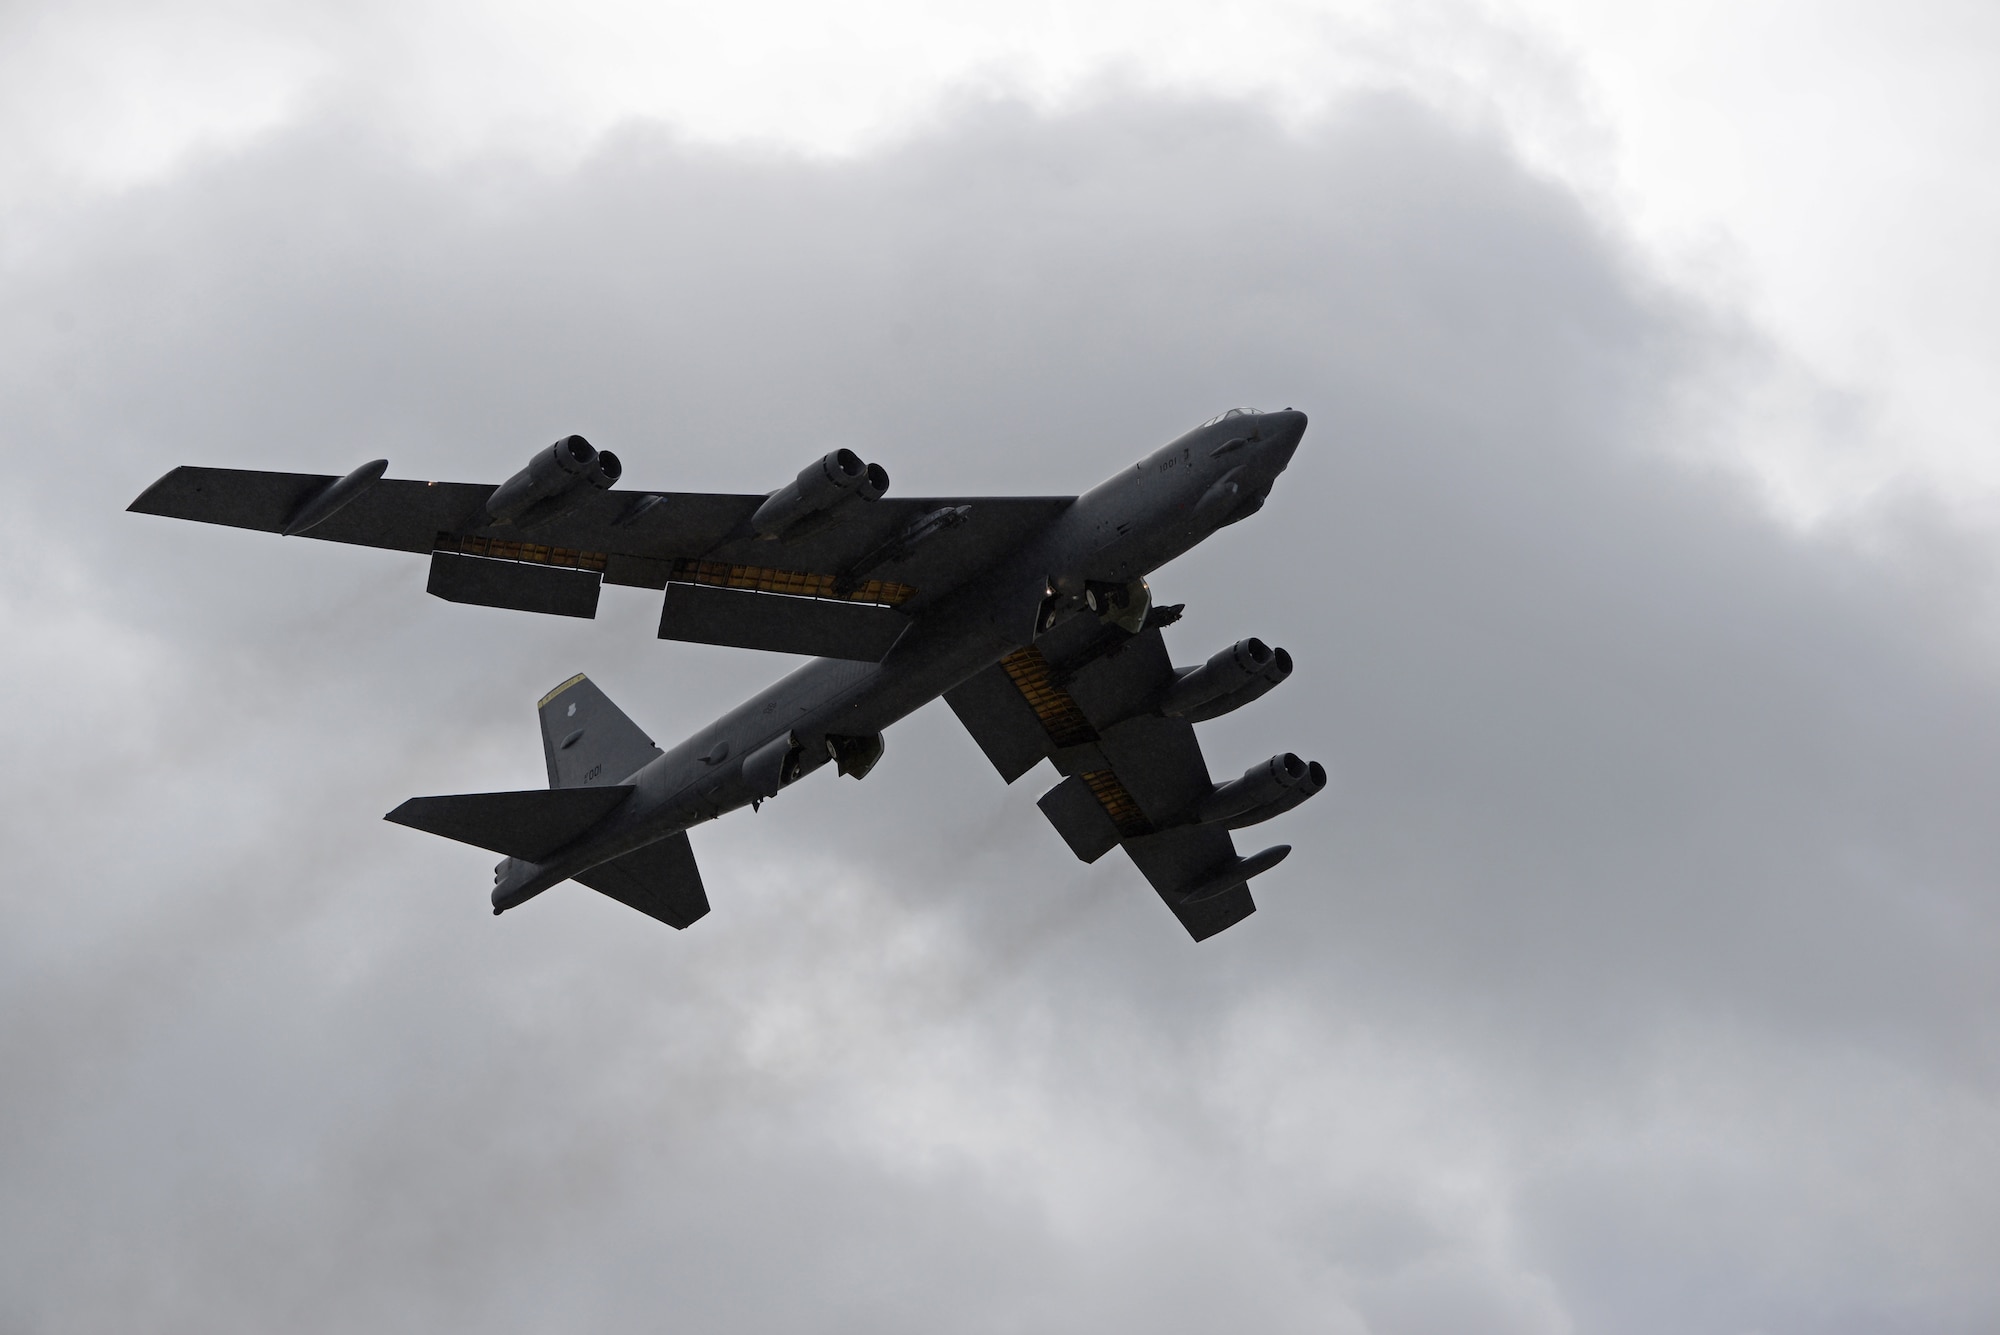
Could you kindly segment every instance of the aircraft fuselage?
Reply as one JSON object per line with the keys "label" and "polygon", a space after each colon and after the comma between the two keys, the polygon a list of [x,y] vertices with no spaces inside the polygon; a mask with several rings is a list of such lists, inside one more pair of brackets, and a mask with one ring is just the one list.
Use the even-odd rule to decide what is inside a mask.
{"label": "aircraft fuselage", "polygon": [[581,872],[763,798],[776,789],[766,776],[780,771],[786,785],[832,760],[829,739],[869,738],[1019,648],[1062,618],[1100,611],[1103,600],[1136,597],[1135,583],[1228,524],[1255,512],[1295,452],[1307,423],[1305,414],[1289,410],[1267,413],[1236,411],[1199,426],[1076,499],[1035,537],[915,616],[881,662],[814,659],[625,778],[635,791],[603,821],[539,864],[509,858],[497,871],[493,910],[500,913]]}

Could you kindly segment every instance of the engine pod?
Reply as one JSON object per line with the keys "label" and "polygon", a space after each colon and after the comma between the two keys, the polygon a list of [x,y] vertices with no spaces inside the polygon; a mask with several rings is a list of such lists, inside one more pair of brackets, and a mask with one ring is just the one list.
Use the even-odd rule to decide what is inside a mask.
{"label": "engine pod", "polygon": [[1272,649],[1272,661],[1263,673],[1239,689],[1190,708],[1183,715],[1190,723],[1207,721],[1229,713],[1261,698],[1287,679],[1293,670],[1293,660],[1285,648]]}
{"label": "engine pod", "polygon": [[1183,715],[1241,690],[1268,672],[1276,661],[1273,652],[1261,639],[1250,637],[1220,651],[1200,666],[1184,673],[1168,687],[1160,703],[1160,712],[1169,716]]}
{"label": "engine pod", "polygon": [[867,479],[867,466],[852,450],[841,448],[830,452],[801,471],[795,479],[769,494],[752,515],[751,527],[759,538],[775,539],[804,519],[828,509],[854,494]]}
{"label": "engine pod", "polygon": [[1251,767],[1239,778],[1214,789],[1196,804],[1194,818],[1199,824],[1225,822],[1277,801],[1302,785],[1312,783],[1312,768],[1294,753],[1281,753],[1262,763]]}
{"label": "engine pod", "polygon": [[511,524],[523,518],[531,510],[599,477],[608,479],[596,484],[607,487],[618,477],[616,456],[611,456],[612,469],[601,468],[598,452],[581,435],[571,435],[536,453],[526,467],[495,489],[486,504],[487,513],[495,524]]}

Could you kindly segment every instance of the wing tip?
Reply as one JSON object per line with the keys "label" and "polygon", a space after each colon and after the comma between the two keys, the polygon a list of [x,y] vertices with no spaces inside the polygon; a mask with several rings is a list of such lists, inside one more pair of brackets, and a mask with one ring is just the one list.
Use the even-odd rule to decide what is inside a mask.
{"label": "wing tip", "polygon": [[1197,906],[1175,906],[1175,915],[1194,942],[1200,943],[1238,924],[1256,912],[1257,907],[1246,883],[1236,887]]}
{"label": "wing tip", "polygon": [[127,513],[162,514],[171,516],[171,512],[160,508],[161,495],[178,476],[186,471],[188,466],[182,465],[169,470],[144,489],[125,509]]}

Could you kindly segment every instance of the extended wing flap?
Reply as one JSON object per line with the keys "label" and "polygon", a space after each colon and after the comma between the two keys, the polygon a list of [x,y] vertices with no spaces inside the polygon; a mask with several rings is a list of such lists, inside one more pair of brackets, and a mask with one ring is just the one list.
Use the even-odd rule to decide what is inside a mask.
{"label": "extended wing flap", "polygon": [[945,701],[1007,784],[1013,782],[1050,753],[1050,739],[1039,718],[1005,669],[995,663],[944,694]]}
{"label": "extended wing flap", "polygon": [[673,582],[667,586],[658,634],[659,638],[879,663],[909,624],[905,616],[886,607]]}
{"label": "extended wing flap", "polygon": [[464,604],[589,619],[596,616],[602,577],[595,571],[489,559],[444,552],[434,552],[426,592],[445,600]]}
{"label": "extended wing flap", "polygon": [[1087,863],[1094,862],[1119,844],[1122,833],[1084,775],[1071,775],[1042,796],[1037,805],[1079,859]]}

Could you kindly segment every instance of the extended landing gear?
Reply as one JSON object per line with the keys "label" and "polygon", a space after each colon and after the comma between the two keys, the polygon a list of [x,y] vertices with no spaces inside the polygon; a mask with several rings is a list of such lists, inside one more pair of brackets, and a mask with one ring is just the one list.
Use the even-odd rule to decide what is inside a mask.
{"label": "extended landing gear", "polygon": [[1084,611],[1094,614],[1100,621],[1135,635],[1144,630],[1152,604],[1150,588],[1144,579],[1122,584],[1087,580],[1081,593],[1063,593],[1052,590],[1043,603],[1038,620],[1038,633],[1045,633],[1070,615]]}
{"label": "extended landing gear", "polygon": [[827,735],[825,742],[828,756],[835,762],[838,774],[862,780],[881,758],[885,750],[885,742],[881,733],[856,737]]}

